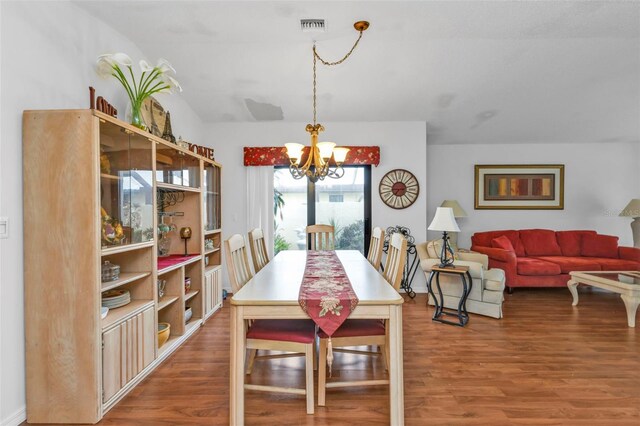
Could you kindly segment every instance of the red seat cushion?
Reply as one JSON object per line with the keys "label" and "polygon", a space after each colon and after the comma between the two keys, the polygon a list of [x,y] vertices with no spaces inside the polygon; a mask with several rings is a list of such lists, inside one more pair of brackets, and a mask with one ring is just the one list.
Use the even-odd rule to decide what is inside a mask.
{"label": "red seat cushion", "polygon": [[562,256],[581,256],[581,243],[583,235],[588,234],[594,235],[597,233],[595,231],[583,230],[572,230],[570,231],[556,231],[556,236],[557,240],[562,252]]}
{"label": "red seat cushion", "polygon": [[581,252],[582,256],[605,258],[618,258],[618,237],[605,235],[591,235],[587,234],[582,236],[581,247]]}
{"label": "red seat cushion", "polygon": [[493,239],[491,242],[493,248],[498,248],[511,252],[515,253],[515,250],[511,242],[505,235],[498,237]]}
{"label": "red seat cushion", "polygon": [[252,324],[247,333],[247,338],[252,339],[256,339],[280,341],[294,342],[307,344],[313,342],[315,338],[315,323],[311,320],[291,320],[277,319],[275,320],[255,320]]}
{"label": "red seat cushion", "polygon": [[595,258],[581,257],[546,256],[539,256],[538,259],[557,264],[560,268],[562,273],[566,274],[575,271],[600,271],[601,269],[600,263]]}
{"label": "red seat cushion", "polygon": [[[383,321],[375,319],[347,319],[336,331],[331,337],[347,337],[370,336],[374,336],[385,335],[385,326]],[[318,335],[321,339],[330,337],[320,329]]]}
{"label": "red seat cushion", "polygon": [[552,275],[557,275],[561,274],[561,269],[559,265],[549,262],[534,258],[528,258],[517,258],[517,273],[520,275],[541,276]]}
{"label": "red seat cushion", "polygon": [[528,230],[520,230],[520,240],[522,241],[527,256],[562,256],[562,251],[556,239],[556,232],[551,230],[539,229],[532,229]]}
{"label": "red seat cushion", "polygon": [[623,259],[599,258],[587,258],[593,261],[598,263],[601,267],[601,271],[640,271],[640,263],[634,261]]}

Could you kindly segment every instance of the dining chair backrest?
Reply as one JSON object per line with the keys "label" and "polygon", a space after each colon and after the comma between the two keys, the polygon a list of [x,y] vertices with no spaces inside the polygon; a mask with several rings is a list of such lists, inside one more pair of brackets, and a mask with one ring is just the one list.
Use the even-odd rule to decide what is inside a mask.
{"label": "dining chair backrest", "polygon": [[373,265],[376,270],[380,268],[381,261],[383,249],[384,235],[385,233],[383,229],[379,227],[375,227],[372,232],[371,237],[367,259]]}
{"label": "dining chair backrest", "polygon": [[260,228],[256,228],[248,232],[249,245],[250,249],[255,273],[258,273],[269,261],[263,230]]}
{"label": "dining chair backrest", "polygon": [[334,227],[330,225],[316,224],[318,225],[311,225],[306,227],[307,239],[310,240],[310,250],[335,250],[334,237]]}
{"label": "dining chair backrest", "polygon": [[239,234],[235,234],[225,241],[225,251],[226,263],[228,272],[232,287],[233,293],[237,293],[253,276],[251,272],[248,260],[245,241],[243,236]]}
{"label": "dining chair backrest", "polygon": [[393,286],[396,291],[399,291],[405,267],[407,255],[407,240],[399,233],[394,233],[390,239],[383,275],[389,284]]}

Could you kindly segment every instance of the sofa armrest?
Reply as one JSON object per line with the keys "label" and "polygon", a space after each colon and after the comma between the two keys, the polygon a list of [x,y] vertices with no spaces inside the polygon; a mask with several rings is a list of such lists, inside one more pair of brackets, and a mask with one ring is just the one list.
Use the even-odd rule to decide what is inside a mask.
{"label": "sofa armrest", "polygon": [[619,252],[618,254],[620,259],[631,260],[640,263],[640,248],[619,246]]}
{"label": "sofa armrest", "polygon": [[506,284],[509,287],[515,285],[517,273],[517,259],[515,253],[505,250],[497,248],[492,248],[480,246],[472,246],[470,250],[486,254],[489,258],[489,267],[501,269],[505,272]]}
{"label": "sofa armrest", "polygon": [[515,253],[502,249],[498,248],[494,248],[479,246],[473,246],[470,250],[484,254],[488,256],[490,260],[495,260],[508,263],[516,263],[516,257]]}

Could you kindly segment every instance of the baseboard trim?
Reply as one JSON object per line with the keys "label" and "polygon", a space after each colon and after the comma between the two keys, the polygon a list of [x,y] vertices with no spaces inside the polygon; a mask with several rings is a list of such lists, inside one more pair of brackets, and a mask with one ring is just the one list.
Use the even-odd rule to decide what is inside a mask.
{"label": "baseboard trim", "polygon": [[14,413],[0,422],[0,426],[19,426],[22,422],[26,421],[26,406],[18,410]]}

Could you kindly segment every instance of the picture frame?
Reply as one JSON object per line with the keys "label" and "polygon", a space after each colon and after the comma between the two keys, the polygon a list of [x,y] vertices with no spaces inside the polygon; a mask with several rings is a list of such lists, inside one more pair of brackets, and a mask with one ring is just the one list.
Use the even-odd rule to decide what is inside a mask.
{"label": "picture frame", "polygon": [[564,165],[524,164],[526,165],[475,165],[474,182],[474,209],[489,209],[560,210],[564,209]]}

